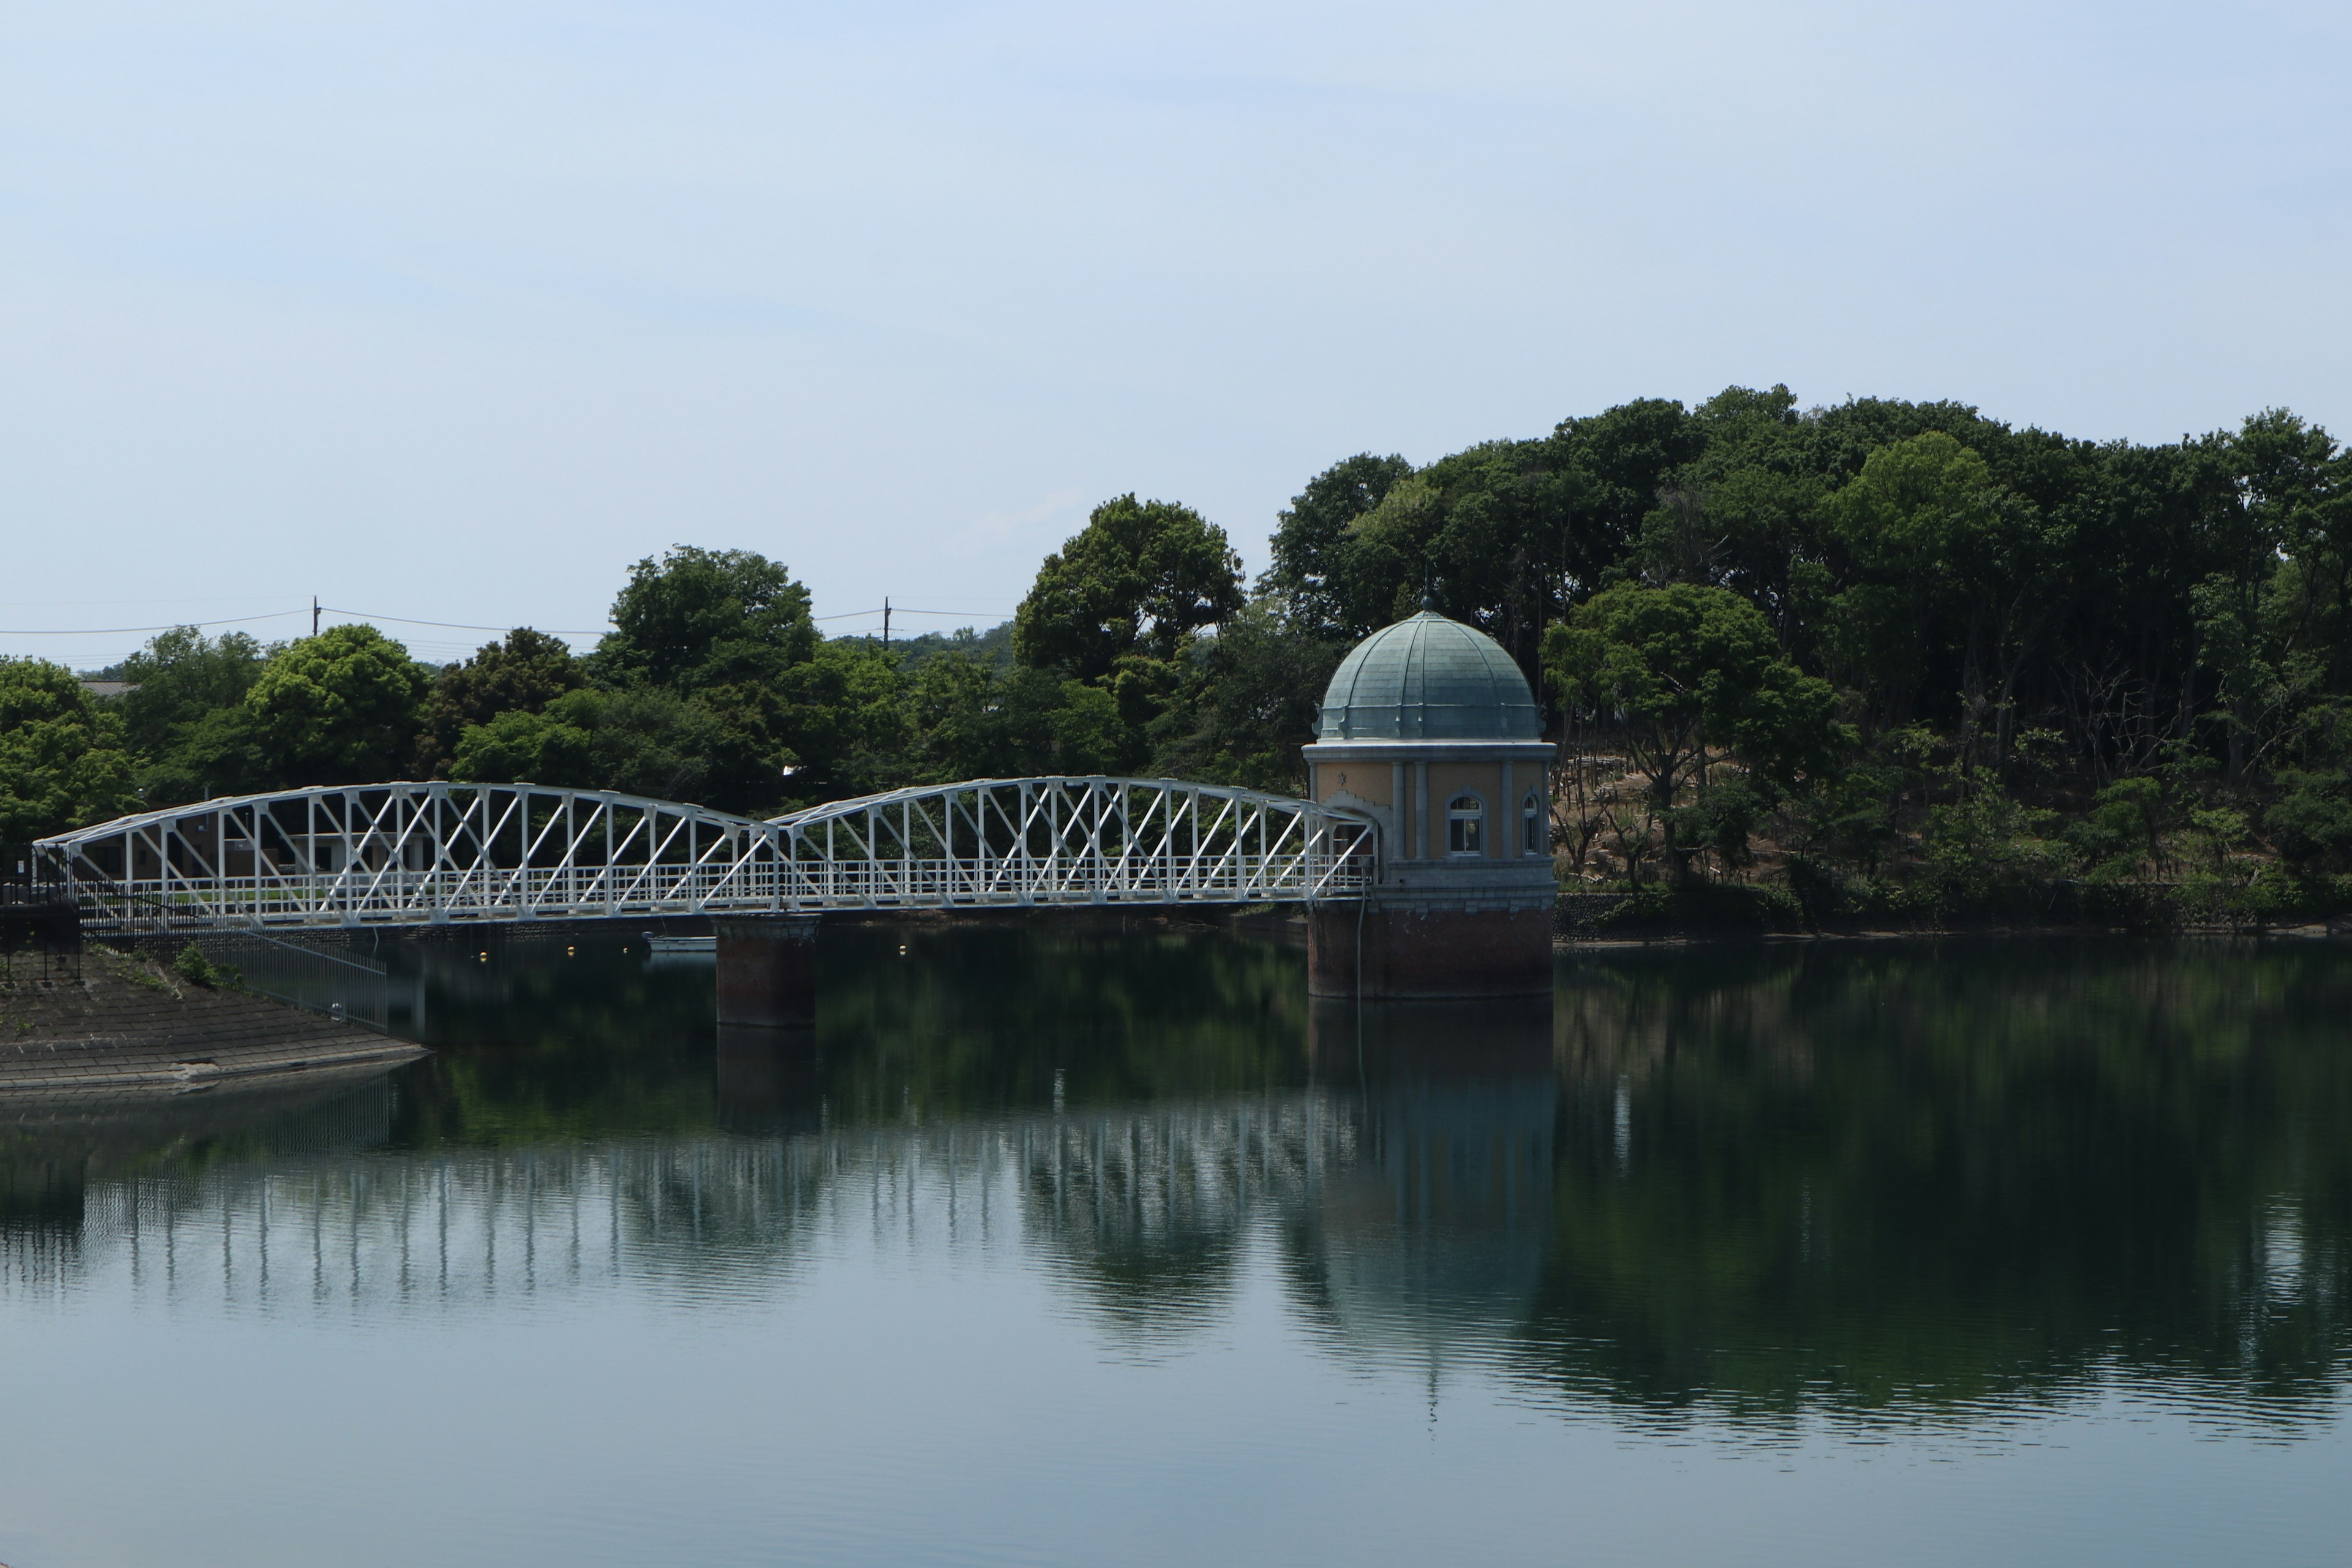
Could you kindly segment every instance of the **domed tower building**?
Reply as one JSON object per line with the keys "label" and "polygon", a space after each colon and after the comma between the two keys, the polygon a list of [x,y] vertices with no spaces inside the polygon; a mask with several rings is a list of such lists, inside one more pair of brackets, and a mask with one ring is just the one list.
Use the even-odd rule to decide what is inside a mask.
{"label": "domed tower building", "polygon": [[1304,748],[1310,798],[1371,816],[1381,826],[1381,861],[1375,885],[1364,903],[1318,907],[1310,925],[1310,989],[1318,995],[1394,998],[1488,995],[1549,991],[1556,883],[1549,845],[1549,767],[1556,748],[1541,739],[1542,715],[1517,665],[1493,638],[1426,608],[1360,642],[1342,661],[1326,690],[1315,742]]}

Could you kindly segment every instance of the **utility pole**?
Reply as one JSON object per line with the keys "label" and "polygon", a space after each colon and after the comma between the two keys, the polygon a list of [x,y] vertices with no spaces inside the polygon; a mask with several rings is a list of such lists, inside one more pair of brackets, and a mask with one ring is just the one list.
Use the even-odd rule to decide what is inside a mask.
{"label": "utility pole", "polygon": [[320,601],[314,595],[312,605],[312,629],[311,634],[314,637],[319,634],[320,615]]}
{"label": "utility pole", "polygon": [[882,640],[885,650],[889,647],[891,610],[889,598],[886,596],[883,616]]}

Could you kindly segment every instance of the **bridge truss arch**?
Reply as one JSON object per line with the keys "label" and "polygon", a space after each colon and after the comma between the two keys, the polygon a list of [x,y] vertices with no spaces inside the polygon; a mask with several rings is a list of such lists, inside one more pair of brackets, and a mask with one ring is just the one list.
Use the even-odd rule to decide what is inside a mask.
{"label": "bridge truss arch", "polygon": [[765,821],[646,797],[521,784],[394,783],[251,795],[145,813],[44,839],[36,847],[47,871],[69,885],[90,929],[371,925],[1005,905],[1305,902],[1357,897],[1372,879],[1379,845],[1370,820],[1300,799],[1175,781],[1090,776],[978,781],[893,792],[822,805]]}

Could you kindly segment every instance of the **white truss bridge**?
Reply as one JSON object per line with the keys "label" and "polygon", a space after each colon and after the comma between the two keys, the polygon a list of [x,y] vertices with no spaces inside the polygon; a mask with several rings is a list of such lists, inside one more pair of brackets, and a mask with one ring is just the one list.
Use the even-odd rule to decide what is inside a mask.
{"label": "white truss bridge", "polygon": [[1300,799],[1181,782],[1093,776],[992,780],[900,790],[819,806],[766,821],[637,796],[518,784],[393,783],[233,797],[133,816],[39,841],[44,872],[68,884],[89,930],[420,925],[537,920],[1003,906],[1305,903],[1357,898],[1372,880],[1379,843],[1370,819]]}

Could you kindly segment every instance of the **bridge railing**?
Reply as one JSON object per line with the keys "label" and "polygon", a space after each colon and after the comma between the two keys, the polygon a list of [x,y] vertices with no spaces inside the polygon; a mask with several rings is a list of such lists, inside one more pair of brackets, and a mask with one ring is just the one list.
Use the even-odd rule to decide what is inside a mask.
{"label": "bridge railing", "polygon": [[401,924],[798,910],[1050,903],[1307,901],[1353,897],[1370,882],[1378,847],[1370,823],[1300,800],[1169,781],[1062,778],[991,781],[907,791],[831,805],[765,823],[635,797],[527,785],[384,784],[218,801],[124,819],[41,842],[38,855],[78,900],[92,930],[202,928],[225,925]]}
{"label": "bridge railing", "polygon": [[759,911],[803,907],[944,907],[1066,902],[1241,902],[1352,897],[1367,881],[1363,866],[1341,855],[1308,858],[1274,868],[1223,856],[1191,857],[1134,868],[1052,860],[976,865],[938,858],[846,862],[777,861],[724,868],[684,867],[660,878],[601,874],[606,868],[508,868],[492,877],[385,869],[362,879],[323,874],[216,877],[198,887],[183,879],[147,879],[77,887],[90,929],[197,929],[225,924],[394,923]]}

